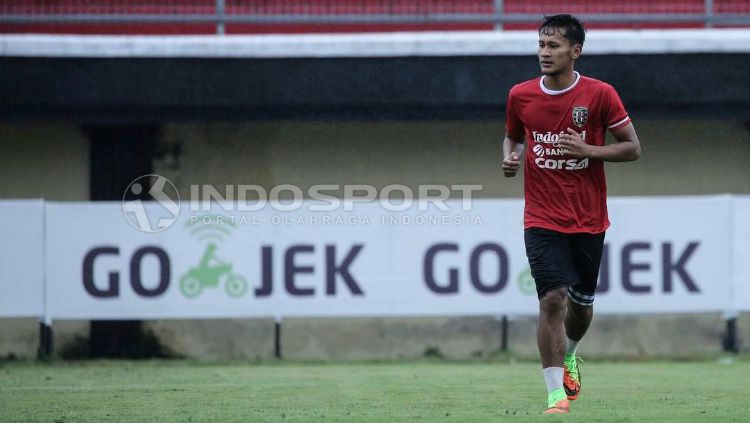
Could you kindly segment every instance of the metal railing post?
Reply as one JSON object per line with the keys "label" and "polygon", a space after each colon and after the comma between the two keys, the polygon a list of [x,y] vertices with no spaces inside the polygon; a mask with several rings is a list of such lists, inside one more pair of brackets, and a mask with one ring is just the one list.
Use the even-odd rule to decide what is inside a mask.
{"label": "metal railing post", "polygon": [[504,8],[503,0],[494,0],[494,8],[495,20],[496,18],[494,29],[497,31],[503,31],[503,6]]}
{"label": "metal railing post", "polygon": [[704,13],[705,11],[705,27],[708,28],[712,28],[713,26],[714,4],[714,0],[704,0],[705,8]]}
{"label": "metal railing post", "polygon": [[225,0],[216,0],[215,10],[216,14],[216,35],[225,35],[226,31],[225,24]]}

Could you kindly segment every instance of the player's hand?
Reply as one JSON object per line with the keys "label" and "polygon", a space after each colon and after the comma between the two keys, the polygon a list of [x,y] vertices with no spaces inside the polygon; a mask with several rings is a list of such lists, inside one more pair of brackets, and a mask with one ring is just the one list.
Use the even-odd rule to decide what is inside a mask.
{"label": "player's hand", "polygon": [[590,156],[590,146],[582,140],[581,135],[571,128],[567,128],[566,133],[560,136],[559,145],[566,150],[566,153],[573,158],[585,158]]}
{"label": "player's hand", "polygon": [[516,152],[513,152],[504,158],[502,167],[505,177],[514,177],[516,174],[520,166],[520,158]]}

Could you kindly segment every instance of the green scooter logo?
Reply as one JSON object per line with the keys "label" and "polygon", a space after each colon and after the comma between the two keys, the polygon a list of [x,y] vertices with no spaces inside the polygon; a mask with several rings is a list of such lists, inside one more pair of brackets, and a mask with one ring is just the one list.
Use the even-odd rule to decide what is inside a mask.
{"label": "green scooter logo", "polygon": [[232,272],[232,265],[222,261],[216,257],[216,244],[209,243],[204,252],[199,265],[189,269],[187,273],[180,278],[180,290],[187,298],[194,298],[200,295],[204,288],[217,287],[223,283],[225,290],[229,296],[237,298],[242,296],[246,293],[248,285],[246,279],[241,275]]}

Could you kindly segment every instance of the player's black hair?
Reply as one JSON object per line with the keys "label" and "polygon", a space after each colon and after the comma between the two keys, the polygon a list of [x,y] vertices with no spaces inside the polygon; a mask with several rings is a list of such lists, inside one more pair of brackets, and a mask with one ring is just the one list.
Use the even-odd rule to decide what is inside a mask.
{"label": "player's black hair", "polygon": [[583,45],[585,40],[585,25],[577,18],[569,14],[557,14],[559,15],[545,16],[543,23],[540,25],[538,30],[539,34],[549,35],[553,35],[556,30],[560,30],[564,37],[570,41],[573,45],[578,44]]}

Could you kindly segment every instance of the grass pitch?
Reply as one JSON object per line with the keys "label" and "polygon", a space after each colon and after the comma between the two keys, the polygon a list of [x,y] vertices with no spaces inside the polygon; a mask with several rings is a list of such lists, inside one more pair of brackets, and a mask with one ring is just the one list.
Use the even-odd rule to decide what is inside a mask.
{"label": "grass pitch", "polygon": [[742,360],[723,364],[716,362],[583,363],[582,367],[583,389],[569,416],[543,416],[546,394],[538,364],[415,362],[410,363],[336,364],[277,363],[257,364],[208,364],[185,361],[155,361],[139,362],[101,361],[45,364],[0,362],[0,421],[87,422],[144,421],[169,422],[237,421],[320,422],[391,422],[395,421],[458,422],[511,420],[532,421],[676,421],[747,421],[747,402],[750,362]]}

